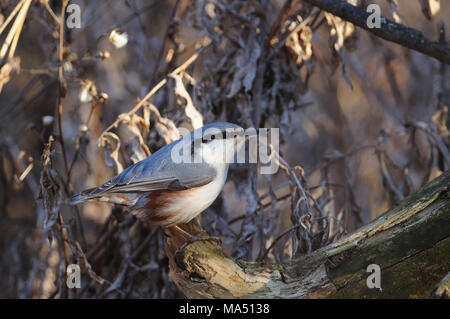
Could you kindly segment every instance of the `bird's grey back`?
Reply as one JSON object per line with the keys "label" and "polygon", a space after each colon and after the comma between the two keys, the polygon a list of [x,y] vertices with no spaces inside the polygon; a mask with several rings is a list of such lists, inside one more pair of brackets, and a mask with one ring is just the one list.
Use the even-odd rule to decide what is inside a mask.
{"label": "bird's grey back", "polygon": [[[172,156],[172,151],[174,147],[186,140],[182,138],[162,148],[147,158],[129,167],[122,172],[105,183],[100,187],[88,190],[90,195],[98,194],[110,190],[118,189],[118,186],[129,185],[128,190],[133,190],[132,185],[143,183],[149,184],[154,183],[156,188],[160,187],[163,188],[173,182],[177,182],[172,187],[188,188],[202,185],[212,180],[217,173],[215,168],[207,163],[181,162],[174,162]],[[232,123],[220,122],[209,124],[190,133],[188,138],[192,143],[195,136],[201,131],[202,133],[206,130],[212,128],[223,130],[230,128],[238,128],[240,127]],[[126,187],[121,188],[126,190]]]}

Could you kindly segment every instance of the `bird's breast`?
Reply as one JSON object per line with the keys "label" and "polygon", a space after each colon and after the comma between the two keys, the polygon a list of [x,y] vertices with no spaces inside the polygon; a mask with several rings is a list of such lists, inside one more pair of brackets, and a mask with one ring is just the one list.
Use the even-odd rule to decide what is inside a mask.
{"label": "bird's breast", "polygon": [[205,185],[185,190],[164,190],[154,191],[148,194],[146,204],[135,212],[137,216],[147,221],[164,226],[169,226],[178,224],[187,223],[198,215],[211,205],[217,197],[221,191],[226,178],[226,171],[220,173],[213,181]]}

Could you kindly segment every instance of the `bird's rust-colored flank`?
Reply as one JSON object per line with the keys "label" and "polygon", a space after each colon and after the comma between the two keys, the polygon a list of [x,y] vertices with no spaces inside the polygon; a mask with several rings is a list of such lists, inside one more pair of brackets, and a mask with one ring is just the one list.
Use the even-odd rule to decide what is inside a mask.
{"label": "bird's rust-colored flank", "polygon": [[147,220],[149,222],[153,223],[157,225],[164,224],[171,219],[177,215],[175,214],[169,214],[159,215],[152,213],[148,215]]}
{"label": "bird's rust-colored flank", "polygon": [[123,195],[117,194],[119,195],[115,195],[127,202],[131,201],[129,199],[129,198]]}
{"label": "bird's rust-colored flank", "polygon": [[169,205],[175,204],[179,200],[193,195],[191,190],[170,191],[168,190],[160,190],[158,191],[153,191],[147,196],[148,200],[147,204],[143,207],[148,211],[146,216],[147,221],[157,224],[163,224],[174,217],[181,212],[176,212],[167,213],[169,212],[162,213]]}
{"label": "bird's rust-colored flank", "polygon": [[192,190],[181,190],[177,191],[169,190],[157,190],[159,191],[154,191],[150,193],[147,197],[149,200],[145,206],[145,207],[151,211],[158,211],[167,207],[168,205],[173,204],[177,201],[187,196],[191,196]]}

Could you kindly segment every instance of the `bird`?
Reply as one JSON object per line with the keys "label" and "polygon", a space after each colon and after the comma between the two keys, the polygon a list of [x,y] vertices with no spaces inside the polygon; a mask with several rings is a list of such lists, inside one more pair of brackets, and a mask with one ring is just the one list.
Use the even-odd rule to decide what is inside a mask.
{"label": "bird", "polygon": [[[140,220],[173,229],[184,234],[190,241],[203,240],[183,230],[178,225],[188,223],[208,208],[219,195],[226,181],[229,165],[233,160],[236,153],[244,144],[243,128],[235,124],[226,122],[215,122],[194,130],[187,135],[163,147],[145,159],[130,166],[100,186],[84,190],[80,193],[71,197],[70,204],[74,205],[88,201],[97,201],[115,204],[123,206]],[[188,157],[190,161],[181,161],[173,157],[181,149],[191,152]]]}

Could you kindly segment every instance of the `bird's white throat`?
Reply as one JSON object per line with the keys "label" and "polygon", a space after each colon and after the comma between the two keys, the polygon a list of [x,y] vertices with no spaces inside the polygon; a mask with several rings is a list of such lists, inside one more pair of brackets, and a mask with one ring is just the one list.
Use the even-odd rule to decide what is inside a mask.
{"label": "bird's white throat", "polygon": [[236,154],[242,147],[245,140],[242,138],[238,139],[219,139],[211,141],[208,143],[202,143],[199,149],[200,155],[203,162],[213,165],[215,167],[220,167],[226,164],[233,163]]}

